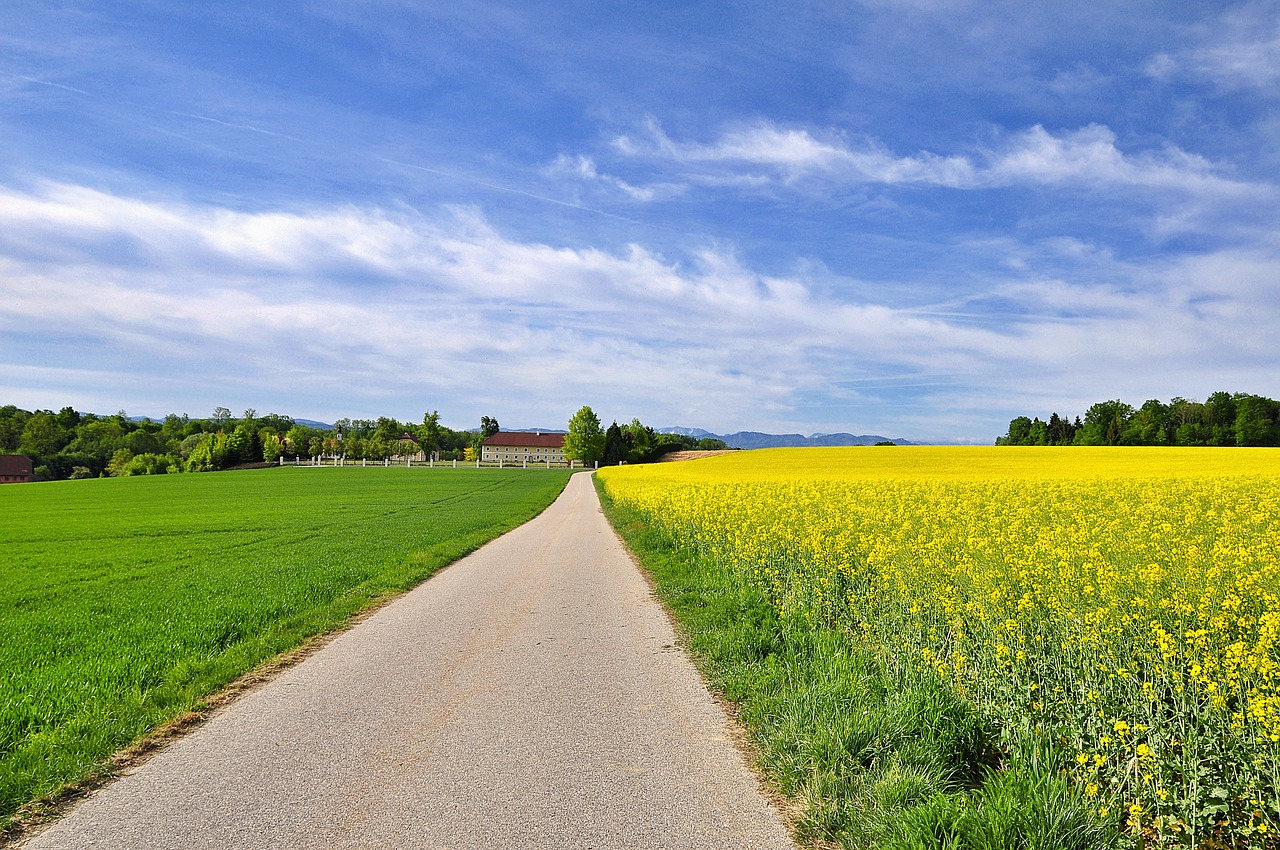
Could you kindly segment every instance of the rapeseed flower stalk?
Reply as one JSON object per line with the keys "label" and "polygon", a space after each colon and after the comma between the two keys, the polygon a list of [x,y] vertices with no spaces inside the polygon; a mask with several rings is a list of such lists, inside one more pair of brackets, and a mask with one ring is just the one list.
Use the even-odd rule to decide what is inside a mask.
{"label": "rapeseed flower stalk", "polygon": [[997,723],[1010,746],[1022,737],[1047,735],[1068,749],[1067,766],[1083,793],[1098,800],[1097,811],[1134,835],[1176,846],[1204,840],[1270,842],[1280,823],[1280,454],[1270,449],[896,448],[751,451],[692,463],[625,467],[600,472],[610,497],[640,512],[669,539],[725,566],[766,592],[781,615],[838,625],[851,639],[873,642],[898,661],[949,679],[976,708]]}

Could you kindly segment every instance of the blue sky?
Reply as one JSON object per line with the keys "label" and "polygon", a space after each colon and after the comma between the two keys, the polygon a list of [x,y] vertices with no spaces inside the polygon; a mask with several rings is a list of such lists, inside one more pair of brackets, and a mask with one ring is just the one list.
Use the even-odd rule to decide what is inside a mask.
{"label": "blue sky", "polygon": [[216,405],[318,419],[388,415],[415,421],[432,408],[457,429],[492,414],[507,426],[560,426],[583,403],[609,419],[732,430],[876,433],[929,441],[990,443],[1017,414],[1080,414],[1095,400],[1203,397],[1216,390],[1280,393],[1280,4],[1105,3],[1066,8],[1020,3],[902,0],[818,4],[355,2],[8,2],[0,10],[0,404],[207,417]]}

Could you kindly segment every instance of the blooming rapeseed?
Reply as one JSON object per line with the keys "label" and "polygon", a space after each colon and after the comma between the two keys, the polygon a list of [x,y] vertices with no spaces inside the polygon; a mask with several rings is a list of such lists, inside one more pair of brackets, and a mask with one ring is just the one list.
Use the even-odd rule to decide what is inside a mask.
{"label": "blooming rapeseed", "polygon": [[669,539],[715,561],[765,590],[782,615],[838,625],[854,640],[873,642],[895,660],[951,679],[976,708],[997,722],[1008,740],[1045,734],[1074,751],[1069,767],[1081,790],[1133,834],[1173,843],[1249,837],[1262,847],[1280,825],[1280,454],[1266,449],[897,448],[769,450],[728,455],[693,463],[622,467],[599,473],[610,497],[640,512]]}

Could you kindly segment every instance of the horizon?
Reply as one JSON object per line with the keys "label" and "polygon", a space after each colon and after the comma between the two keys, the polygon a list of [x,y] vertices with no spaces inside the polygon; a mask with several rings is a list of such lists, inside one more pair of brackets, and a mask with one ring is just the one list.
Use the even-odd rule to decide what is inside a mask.
{"label": "horizon", "polygon": [[1018,415],[1079,415],[1101,399],[1205,398],[1218,390],[1280,396],[1280,0],[1226,4],[1207,9],[1168,2],[1045,9],[968,0],[864,0],[836,8],[804,2],[781,15],[762,2],[649,10],[532,2],[257,4],[236,0],[205,7],[15,0],[0,15],[0,400],[28,409],[279,408],[310,411],[314,421],[387,415],[408,422],[435,408],[468,422],[505,407],[512,421],[565,422],[585,400],[607,419],[694,423],[710,432],[893,434],[932,444],[985,444]]}

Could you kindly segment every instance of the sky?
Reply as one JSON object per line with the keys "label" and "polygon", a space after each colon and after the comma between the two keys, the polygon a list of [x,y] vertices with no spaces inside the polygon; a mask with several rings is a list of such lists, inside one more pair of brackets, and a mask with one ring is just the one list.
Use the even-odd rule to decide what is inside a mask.
{"label": "sky", "polygon": [[485,414],[510,427],[560,427],[585,403],[604,420],[734,431],[876,434],[930,442],[991,443],[1016,415],[1080,415],[1098,400],[1203,399],[1216,390],[1280,397],[1280,2],[1036,4],[993,0],[873,0],[815,3],[338,0],[186,3],[106,0],[7,0],[0,9],[0,404],[160,417],[171,412],[207,418],[217,406],[326,421],[387,415],[409,422],[438,409],[443,425],[469,429]]}

